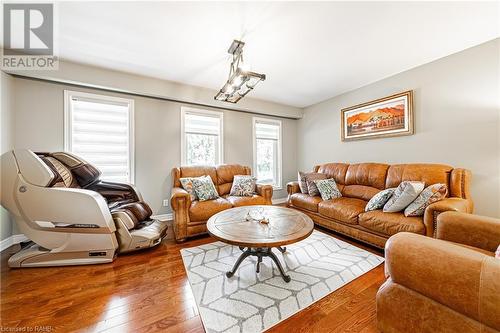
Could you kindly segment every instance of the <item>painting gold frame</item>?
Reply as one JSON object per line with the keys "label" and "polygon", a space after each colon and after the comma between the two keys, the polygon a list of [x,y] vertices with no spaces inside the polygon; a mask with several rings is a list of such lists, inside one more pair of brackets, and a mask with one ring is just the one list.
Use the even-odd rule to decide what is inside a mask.
{"label": "painting gold frame", "polygon": [[[367,102],[352,106],[347,108],[341,109],[341,140],[345,141],[362,140],[376,138],[384,138],[389,137],[410,135],[414,134],[413,94],[413,90],[407,91],[385,97]],[[363,133],[355,135],[349,135],[346,125],[347,116],[352,115],[357,111],[360,113],[364,110],[381,105],[389,103],[393,101],[397,101],[398,99],[404,101],[404,129],[394,129],[382,130],[377,133]]]}

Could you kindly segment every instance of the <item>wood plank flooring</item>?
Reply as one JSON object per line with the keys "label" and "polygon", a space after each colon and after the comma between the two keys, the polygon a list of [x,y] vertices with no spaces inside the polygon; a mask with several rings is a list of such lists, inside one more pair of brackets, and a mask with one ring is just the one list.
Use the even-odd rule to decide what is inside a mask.
{"label": "wood plank flooring", "polygon": [[[30,328],[37,332],[204,332],[197,307],[184,269],[179,249],[208,243],[215,240],[208,236],[190,240],[182,244],[175,244],[170,226],[168,237],[156,248],[132,254],[120,256],[111,264],[68,267],[9,269],[6,262],[11,253],[16,252],[18,245],[4,251],[1,256],[0,303],[0,327]],[[376,323],[375,294],[384,280],[383,264],[269,330],[269,332],[377,332]],[[334,234],[334,236],[377,254],[382,252]]]}

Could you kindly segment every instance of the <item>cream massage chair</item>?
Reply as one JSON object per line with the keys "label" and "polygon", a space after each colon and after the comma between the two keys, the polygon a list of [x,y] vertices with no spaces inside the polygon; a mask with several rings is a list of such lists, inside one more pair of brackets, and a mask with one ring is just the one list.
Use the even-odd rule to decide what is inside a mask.
{"label": "cream massage chair", "polygon": [[92,264],[112,262],[117,252],[123,253],[151,247],[159,244],[166,233],[167,227],[166,223],[150,219],[152,212],[137,190],[129,184],[113,183],[99,180],[100,171],[76,156],[66,153],[37,153],[24,149],[16,149],[1,155],[1,192],[0,203],[14,217],[21,232],[31,240],[8,260],[9,267],[26,267]]}

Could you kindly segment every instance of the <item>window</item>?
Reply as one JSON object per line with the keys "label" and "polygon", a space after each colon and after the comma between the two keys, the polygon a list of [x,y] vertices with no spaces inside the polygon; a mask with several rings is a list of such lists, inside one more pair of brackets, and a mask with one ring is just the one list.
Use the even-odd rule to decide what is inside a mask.
{"label": "window", "polygon": [[181,138],[181,161],[182,165],[214,165],[223,163],[223,114],[219,112],[195,109],[183,107],[181,110],[181,125],[182,129]]}
{"label": "window", "polygon": [[254,148],[254,172],[258,183],[272,185],[276,188],[281,188],[281,121],[261,118],[253,118]]}
{"label": "window", "polygon": [[65,150],[77,155],[98,168],[102,173],[101,179],[105,181],[134,183],[134,133],[133,122],[134,100],[72,91],[65,91],[65,125],[64,144]]}

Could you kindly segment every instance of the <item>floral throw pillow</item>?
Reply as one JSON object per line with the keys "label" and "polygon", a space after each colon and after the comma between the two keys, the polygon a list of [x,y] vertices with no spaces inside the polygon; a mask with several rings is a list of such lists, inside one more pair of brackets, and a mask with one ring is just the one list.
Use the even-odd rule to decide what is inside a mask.
{"label": "floral throw pillow", "polygon": [[324,174],[320,173],[308,173],[306,177],[306,181],[308,193],[311,196],[317,196],[321,195],[314,181],[317,180],[325,179],[328,177]]}
{"label": "floral throw pillow", "polygon": [[216,199],[219,197],[218,193],[212,180],[210,176],[201,176],[203,177],[193,178],[193,184],[194,190],[199,200],[200,201],[204,201]]}
{"label": "floral throw pillow", "polygon": [[365,208],[366,212],[375,210],[382,209],[387,202],[391,197],[396,189],[397,188],[390,188],[383,190],[374,195],[367,204]]}
{"label": "floral throw pillow", "polygon": [[444,184],[438,184],[440,183],[431,185],[424,189],[414,201],[409,205],[405,208],[404,212],[405,216],[422,216],[427,206],[433,203],[445,198],[447,193],[447,186]]}
{"label": "floral throw pillow", "polygon": [[314,181],[320,193],[323,200],[328,200],[336,198],[342,197],[341,193],[338,189],[336,183],[334,179],[330,178],[331,179],[315,180]]}
{"label": "floral throw pillow", "polygon": [[383,207],[383,212],[399,212],[404,210],[410,203],[414,201],[423,190],[425,185],[423,182],[417,181],[402,181],[399,185],[394,192],[392,196]]}
{"label": "floral throw pillow", "polygon": [[194,190],[193,185],[193,179],[195,178],[187,177],[185,178],[180,178],[179,180],[183,189],[187,191],[190,195],[191,199],[191,201],[197,200],[198,199]]}
{"label": "floral throw pillow", "polygon": [[256,177],[247,175],[235,175],[234,177],[232,186],[230,192],[230,196],[251,196],[255,193],[256,183]]}

